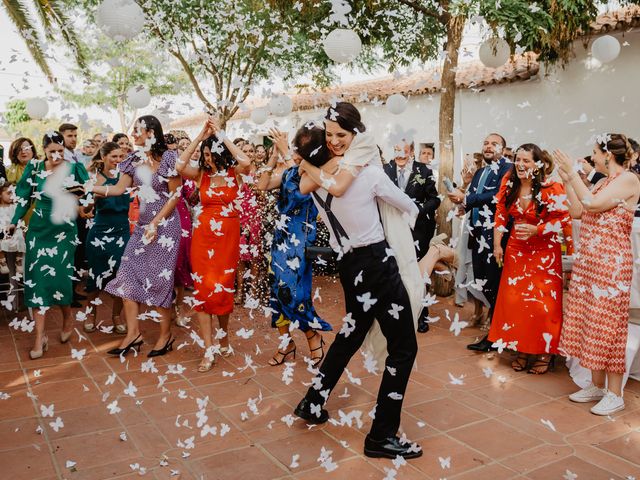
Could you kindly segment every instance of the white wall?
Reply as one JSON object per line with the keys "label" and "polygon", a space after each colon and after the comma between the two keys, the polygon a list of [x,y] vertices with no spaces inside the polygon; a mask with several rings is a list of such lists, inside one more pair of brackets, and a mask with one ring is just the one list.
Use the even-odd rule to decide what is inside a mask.
{"label": "white wall", "polygon": [[[600,68],[590,70],[584,65],[589,53],[580,42],[575,45],[576,58],[563,70],[558,68],[546,78],[540,73],[536,79],[486,87],[484,91],[475,93],[471,90],[459,90],[457,95],[455,129],[455,152],[458,170],[464,154],[480,150],[481,143],[487,133],[495,131],[504,135],[511,146],[532,142],[548,149],[560,148],[577,157],[591,153],[592,145],[590,138],[595,134],[607,132],[623,133],[640,140],[640,90],[637,85],[640,74],[640,30],[628,33],[616,35],[622,43],[628,42],[615,61]],[[439,94],[413,97],[404,113],[396,116],[388,113],[385,107],[369,104],[357,104],[367,128],[379,138],[386,158],[392,158],[393,144],[399,138],[407,136],[418,142],[438,142],[438,122]],[[275,119],[281,129],[293,131],[305,121],[322,118],[323,110],[295,112],[287,119]],[[240,127],[256,130],[254,125],[246,121],[229,121],[229,129],[232,134],[247,135]],[[267,124],[260,126],[259,131],[265,132],[274,121],[270,119]]]}

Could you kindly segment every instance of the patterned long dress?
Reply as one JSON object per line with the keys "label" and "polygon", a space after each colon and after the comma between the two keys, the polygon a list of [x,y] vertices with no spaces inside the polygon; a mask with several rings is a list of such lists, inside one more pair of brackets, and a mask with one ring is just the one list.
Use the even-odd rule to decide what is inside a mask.
{"label": "patterned long dress", "polygon": [[192,225],[191,212],[189,206],[191,196],[196,189],[195,183],[190,180],[184,180],[181,191],[181,197],[176,207],[180,219],[181,229],[181,234],[178,257],[176,265],[176,272],[175,276],[176,286],[191,287],[193,283],[191,276],[192,269],[191,264],[191,257]]}
{"label": "patterned long dress", "polygon": [[242,261],[253,262],[260,256],[262,244],[261,232],[262,220],[261,221],[262,214],[259,201],[255,189],[253,177],[248,175],[243,177],[244,179],[239,191],[240,209],[239,215],[241,228],[240,247],[240,258]]}
{"label": "patterned long dress", "polygon": [[562,324],[562,304],[563,288],[561,252],[561,232],[570,222],[564,187],[560,182],[550,182],[543,185],[538,196],[543,209],[537,214],[535,201],[530,201],[526,208],[522,208],[519,198],[507,210],[506,203],[510,173],[504,176],[496,201],[495,229],[506,228],[510,216],[517,223],[525,223],[537,226],[537,234],[526,240],[519,240],[513,232],[509,238],[504,255],[504,265],[488,338],[492,343],[501,340],[511,349],[528,354],[557,354]]}
{"label": "patterned long dress", "polygon": [[77,239],[77,227],[76,220],[55,218],[59,214],[68,215],[73,212],[57,212],[56,202],[60,202],[61,198],[52,198],[48,182],[59,174],[67,181],[83,183],[89,179],[83,164],[65,162],[57,167],[53,175],[49,175],[45,168],[45,161],[30,161],[16,187],[17,207],[11,223],[16,225],[27,213],[34,203],[33,211],[26,236],[26,250],[24,262],[24,292],[25,302],[28,307],[36,307],[58,305],[70,305],[73,293],[72,280],[75,276],[74,265],[74,257]]}
{"label": "patterned long dress", "polygon": [[197,301],[194,310],[214,315],[225,315],[232,312],[234,305],[234,283],[239,257],[240,224],[237,205],[238,189],[234,167],[225,172],[226,185],[220,186],[211,185],[211,175],[204,173],[200,186],[200,200],[199,213],[194,220],[194,230],[191,245],[191,258],[194,275],[194,295]]}
{"label": "patterned long dress", "polygon": [[[573,268],[560,343],[560,350],[573,357],[580,359],[581,366],[592,370],[623,374],[625,370],[625,352],[628,330],[630,291],[632,276],[633,259],[631,243],[631,232],[634,213],[620,204],[612,209],[598,213],[583,211],[580,232],[579,250]],[[609,177],[595,186],[593,195],[607,186],[615,177]]]}
{"label": "patterned long dress", "polygon": [[181,234],[180,220],[175,208],[157,228],[157,238],[147,245],[143,241],[144,229],[155,217],[170,198],[168,183],[169,178],[178,176],[175,167],[177,156],[176,151],[166,151],[163,155],[157,170],[153,173],[146,160],[140,160],[134,153],[118,165],[119,172],[132,177],[140,207],[140,213],[138,221],[123,254],[120,267],[115,278],[106,286],[105,291],[113,295],[155,307],[170,308],[173,299],[175,270]]}
{"label": "patterned long dress", "polygon": [[284,320],[299,322],[299,327],[303,332],[311,329],[327,331],[332,330],[332,326],[318,316],[312,303],[312,265],[305,257],[305,247],[313,245],[316,235],[316,219],[318,212],[311,195],[304,195],[300,192],[298,166],[293,166],[283,173],[278,207],[279,217],[276,223],[272,248],[271,269],[273,273],[272,289],[271,293],[272,325],[275,329]]}

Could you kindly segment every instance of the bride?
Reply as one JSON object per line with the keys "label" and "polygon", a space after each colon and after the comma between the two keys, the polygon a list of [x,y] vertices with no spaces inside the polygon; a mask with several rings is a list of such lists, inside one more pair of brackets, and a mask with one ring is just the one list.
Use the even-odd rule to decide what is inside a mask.
{"label": "bride", "polygon": [[[328,109],[324,122],[327,145],[333,157],[333,162],[327,162],[327,168],[321,169],[303,160],[300,168],[306,173],[301,180],[301,189],[305,185],[310,188],[314,185],[320,185],[335,197],[341,197],[349,187],[362,168],[383,168],[380,152],[372,135],[367,133],[359,112],[355,106],[346,102],[339,102]],[[410,299],[415,328],[422,309],[425,295],[425,284],[417,259],[411,231],[412,221],[395,208],[382,200],[378,200],[378,206],[387,242],[394,252],[400,275]],[[363,345],[364,354],[376,361],[376,365],[383,366],[387,355],[386,341],[377,322],[373,322],[372,326]],[[430,274],[436,263],[431,261],[432,255],[425,273]]]}

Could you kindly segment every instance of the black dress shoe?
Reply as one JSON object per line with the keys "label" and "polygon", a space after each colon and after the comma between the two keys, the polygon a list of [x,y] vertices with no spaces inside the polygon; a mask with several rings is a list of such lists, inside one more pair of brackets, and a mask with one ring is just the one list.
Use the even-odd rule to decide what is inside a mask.
{"label": "black dress shoe", "polygon": [[115,348],[108,351],[107,350],[107,354],[117,356],[125,356],[132,350],[136,350],[139,354],[143,341],[141,338],[141,334],[139,334],[133,341],[123,348]]}
{"label": "black dress shoe", "polygon": [[367,457],[378,458],[385,458],[394,459],[398,456],[408,459],[416,458],[422,456],[423,452],[420,446],[408,442],[403,444],[397,436],[391,437],[381,440],[376,440],[367,435],[364,446],[364,453]]}
{"label": "black dress shoe", "polygon": [[484,352],[488,352],[498,350],[492,346],[494,343],[488,340],[488,336],[484,336],[480,341],[472,344],[467,345],[467,349],[474,351]]}
{"label": "black dress shoe", "polygon": [[298,405],[294,411],[294,414],[299,417],[312,424],[322,424],[328,421],[329,417],[328,410],[321,408],[319,414],[311,412],[311,402],[305,398],[303,398]]}
{"label": "black dress shoe", "polygon": [[418,326],[417,331],[420,333],[425,333],[429,331],[429,324],[427,321],[420,319],[418,321]]}

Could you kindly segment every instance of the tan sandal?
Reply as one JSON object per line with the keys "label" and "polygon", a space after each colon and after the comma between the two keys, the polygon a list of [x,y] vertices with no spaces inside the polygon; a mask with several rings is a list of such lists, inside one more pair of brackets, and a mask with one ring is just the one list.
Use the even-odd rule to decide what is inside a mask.
{"label": "tan sandal", "polygon": [[198,367],[197,371],[201,373],[205,373],[211,370],[212,368],[215,364],[215,360],[204,357]]}

